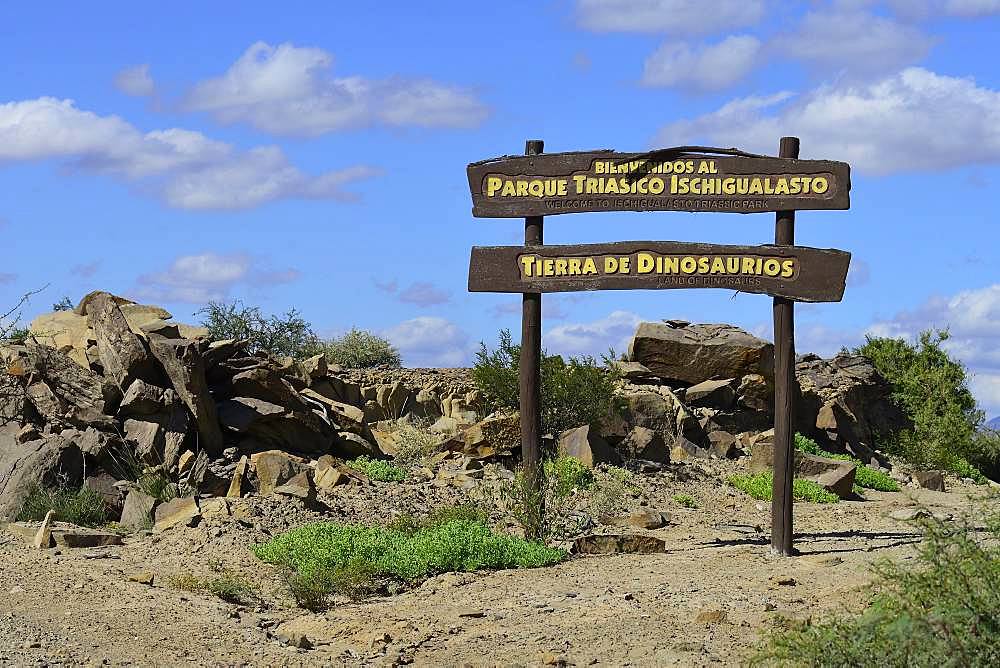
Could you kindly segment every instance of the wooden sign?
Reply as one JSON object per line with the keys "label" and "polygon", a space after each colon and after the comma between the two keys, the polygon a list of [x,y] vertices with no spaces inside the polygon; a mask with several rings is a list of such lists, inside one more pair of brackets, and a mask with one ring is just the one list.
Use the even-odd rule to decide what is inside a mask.
{"label": "wooden sign", "polygon": [[509,217],[548,216],[568,213],[610,211],[669,211],[749,213],[812,209],[849,209],[850,168],[847,163],[823,160],[805,160],[748,155],[715,155],[688,152],[620,153],[605,151],[558,153],[498,158],[470,164],[467,169],[475,217]]}
{"label": "wooden sign", "polygon": [[541,293],[575,291],[641,289],[719,288],[751,293],[762,293],[803,302],[836,302],[842,300],[851,255],[841,250],[776,245],[744,246],[658,241],[631,241],[600,244],[576,245],[473,247],[470,261],[469,292]]}

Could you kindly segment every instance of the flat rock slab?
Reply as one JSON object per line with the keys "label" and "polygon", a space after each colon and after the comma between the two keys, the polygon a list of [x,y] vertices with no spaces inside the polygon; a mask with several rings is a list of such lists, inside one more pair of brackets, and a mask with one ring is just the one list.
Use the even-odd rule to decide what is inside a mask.
{"label": "flat rock slab", "polygon": [[[56,545],[60,547],[75,548],[90,548],[123,544],[123,540],[121,535],[96,529],[92,529],[61,522],[56,522],[51,525],[51,541],[48,546]],[[7,531],[28,543],[32,544],[42,523],[32,522],[14,522],[7,525]]]}
{"label": "flat rock slab", "polygon": [[574,542],[573,551],[578,554],[646,554],[661,553],[665,550],[666,544],[664,540],[653,536],[638,534],[594,534],[580,537]]}

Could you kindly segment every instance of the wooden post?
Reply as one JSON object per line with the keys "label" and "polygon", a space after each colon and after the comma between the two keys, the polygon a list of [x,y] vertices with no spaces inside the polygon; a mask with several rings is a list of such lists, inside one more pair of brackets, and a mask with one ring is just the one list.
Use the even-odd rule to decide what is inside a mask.
{"label": "wooden post", "polygon": [[[525,473],[537,490],[539,479],[541,424],[540,407],[541,385],[540,373],[541,353],[541,293],[522,293],[522,330],[519,369],[519,388],[520,422],[522,456]],[[543,216],[531,216],[525,218],[525,246],[543,245]],[[544,145],[542,140],[527,140],[525,150],[526,155],[537,155],[543,152]]]}
{"label": "wooden post", "polygon": [[[774,427],[772,507],[772,551],[788,557],[796,553],[793,547],[793,509],[792,487],[794,468],[793,456],[794,434],[795,364],[794,329],[794,302],[785,298],[773,297],[774,349],[775,354]],[[778,211],[776,215],[775,245],[794,245],[794,211]],[[800,141],[795,137],[781,137],[778,157],[785,158],[798,158]]]}

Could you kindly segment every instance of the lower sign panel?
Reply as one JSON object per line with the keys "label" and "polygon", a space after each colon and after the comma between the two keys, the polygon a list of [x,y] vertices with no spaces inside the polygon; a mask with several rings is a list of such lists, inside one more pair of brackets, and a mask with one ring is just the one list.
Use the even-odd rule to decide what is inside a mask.
{"label": "lower sign panel", "polygon": [[851,256],[845,251],[797,246],[739,246],[659,241],[631,241],[602,244],[551,246],[519,246],[473,247],[470,261],[469,292],[537,293],[602,290],[647,289],[716,288],[772,295],[805,302],[834,302],[842,300]]}

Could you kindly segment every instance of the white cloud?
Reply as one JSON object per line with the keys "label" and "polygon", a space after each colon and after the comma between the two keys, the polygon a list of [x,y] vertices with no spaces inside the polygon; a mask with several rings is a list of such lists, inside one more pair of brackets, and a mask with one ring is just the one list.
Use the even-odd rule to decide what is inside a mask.
{"label": "white cloud", "polygon": [[648,86],[674,86],[699,91],[712,91],[726,88],[746,76],[754,68],[761,46],[760,41],[751,35],[729,36],[718,43],[694,47],[685,42],[666,42],[645,60],[642,83]]}
{"label": "white cloud", "polygon": [[779,136],[792,135],[802,138],[803,156],[843,160],[862,171],[877,174],[920,171],[937,171],[962,165],[993,163],[1000,160],[1000,91],[979,87],[973,79],[942,76],[921,68],[910,68],[872,84],[823,86],[799,97],[784,91],[769,97],[750,97],[732,101],[716,111],[698,117],[669,124],[659,132],[653,144],[660,146],[705,142],[722,146],[736,146],[753,151],[774,153]]}
{"label": "white cloud", "polygon": [[0,104],[0,162],[60,159],[81,170],[106,174],[152,192],[173,207],[185,209],[244,209],[285,198],[307,198],[349,200],[356,197],[342,188],[350,182],[373,176],[377,171],[362,165],[311,177],[290,164],[279,147],[269,146],[241,150],[229,144],[211,139],[198,132],[174,128],[143,133],[118,116],[104,116],[78,109],[72,101],[44,97],[38,99]]}
{"label": "white cloud", "polygon": [[576,5],[577,22],[581,27],[597,32],[625,32],[681,34],[685,35],[715,33],[756,24],[764,17],[766,3],[762,0],[713,0],[710,5],[701,0],[577,0]]}
{"label": "white cloud", "polygon": [[794,58],[807,61],[824,70],[844,72],[850,76],[877,75],[898,71],[901,67],[918,61],[926,55],[935,40],[914,26],[901,23],[891,18],[851,8],[834,8],[827,10],[807,13],[793,33],[779,37],[774,43],[774,48]]}
{"label": "white cloud", "polygon": [[136,97],[146,97],[155,94],[155,84],[149,72],[149,64],[142,64],[123,69],[116,76],[114,82],[117,89],[128,95]]}
{"label": "white cloud", "polygon": [[421,316],[400,323],[381,333],[399,349],[406,367],[456,367],[468,365],[471,361],[472,353],[467,333],[455,324],[441,317]]}
{"label": "white cloud", "polygon": [[866,285],[870,282],[871,276],[871,268],[868,262],[856,257],[852,257],[847,278],[847,285],[853,287],[861,287]]}
{"label": "white cloud", "polygon": [[134,296],[151,301],[202,304],[212,301],[222,301],[228,298],[232,290],[239,285],[266,286],[292,282],[298,278],[299,272],[295,270],[273,271],[262,268],[257,260],[249,255],[237,254],[222,255],[213,253],[177,257],[166,270],[143,275],[138,278]]}
{"label": "white cloud", "polygon": [[401,303],[412,304],[421,307],[428,307],[447,303],[450,299],[450,293],[428,282],[416,282],[406,287],[401,289],[396,279],[381,281],[375,278],[374,283],[377,289],[385,293],[393,296],[395,300]]}
{"label": "white cloud", "polygon": [[296,46],[289,43],[273,46],[263,42],[253,43],[223,75],[197,83],[188,94],[183,105],[186,110],[208,112],[222,123],[246,123],[264,131],[280,135],[310,136],[377,123],[393,126],[468,128],[478,126],[487,116],[487,108],[469,91],[427,79],[409,80],[400,78],[376,80],[356,76],[332,77],[333,56],[322,49]]}
{"label": "white cloud", "polygon": [[543,333],[543,346],[549,354],[560,354],[566,356],[592,355],[597,356],[608,352],[609,347],[613,347],[619,354],[627,350],[628,344],[642,318],[634,313],[619,310],[611,313],[606,317],[586,323],[570,323],[557,326]]}
{"label": "white cloud", "polygon": [[1000,0],[889,0],[890,7],[899,15],[911,19],[927,19],[936,14],[940,14],[964,18],[978,18],[996,14],[1000,14]]}
{"label": "white cloud", "polygon": [[1000,283],[978,289],[959,292],[952,296],[940,296],[929,299],[915,309],[898,313],[893,318],[875,323],[865,332],[874,336],[902,337],[914,340],[921,331],[931,328],[948,328],[951,336],[943,345],[946,349],[964,362],[974,374],[972,385],[978,401],[992,413],[1000,412],[1000,395],[996,392],[1000,385]]}

